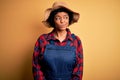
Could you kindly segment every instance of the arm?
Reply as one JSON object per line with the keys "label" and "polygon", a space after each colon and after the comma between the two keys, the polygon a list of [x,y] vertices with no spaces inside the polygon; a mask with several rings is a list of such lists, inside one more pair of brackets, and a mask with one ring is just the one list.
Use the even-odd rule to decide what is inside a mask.
{"label": "arm", "polygon": [[35,44],[33,55],[32,66],[32,68],[34,80],[44,80],[44,76],[42,71],[41,70],[41,65],[39,64],[39,60],[40,56],[39,56],[41,52],[40,43],[39,42],[39,38]]}
{"label": "arm", "polygon": [[73,75],[72,80],[82,80],[83,70],[83,50],[81,40],[80,41],[79,37],[76,36],[75,44],[76,46],[76,61],[77,59],[75,67],[73,71]]}

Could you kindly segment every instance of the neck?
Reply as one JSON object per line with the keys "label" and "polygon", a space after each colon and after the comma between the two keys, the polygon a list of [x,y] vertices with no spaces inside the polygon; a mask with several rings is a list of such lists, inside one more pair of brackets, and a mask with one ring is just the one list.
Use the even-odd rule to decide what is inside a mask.
{"label": "neck", "polygon": [[57,30],[56,30],[54,34],[55,38],[56,38],[61,42],[66,38],[67,32],[66,30],[61,31]]}

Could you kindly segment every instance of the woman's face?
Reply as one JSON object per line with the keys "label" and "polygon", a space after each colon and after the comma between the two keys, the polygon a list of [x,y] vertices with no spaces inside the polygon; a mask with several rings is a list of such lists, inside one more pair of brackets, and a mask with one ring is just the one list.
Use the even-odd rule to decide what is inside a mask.
{"label": "woman's face", "polygon": [[67,26],[68,28],[69,22],[69,15],[65,12],[59,12],[55,15],[54,20],[55,24],[55,28],[58,30],[66,30]]}

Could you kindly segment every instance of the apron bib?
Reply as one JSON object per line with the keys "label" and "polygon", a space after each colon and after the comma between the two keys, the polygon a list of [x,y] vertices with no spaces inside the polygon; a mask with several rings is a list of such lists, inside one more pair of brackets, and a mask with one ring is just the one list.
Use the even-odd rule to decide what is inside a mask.
{"label": "apron bib", "polygon": [[71,41],[68,41],[66,46],[61,46],[55,45],[53,41],[51,39],[50,44],[47,45],[43,56],[44,57],[43,59],[44,67],[44,71],[45,79],[48,80],[71,80],[73,69],[75,65],[76,59],[76,57],[75,52],[76,48],[72,46],[72,48],[70,45]]}

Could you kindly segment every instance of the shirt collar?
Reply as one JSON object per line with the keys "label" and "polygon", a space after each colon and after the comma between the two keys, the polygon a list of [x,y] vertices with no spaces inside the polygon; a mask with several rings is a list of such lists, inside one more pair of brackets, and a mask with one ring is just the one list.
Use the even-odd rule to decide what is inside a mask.
{"label": "shirt collar", "polygon": [[[49,34],[48,32],[47,40],[58,40],[54,37],[54,33],[55,29],[53,29]],[[65,40],[69,40],[73,41],[73,39],[71,35],[71,32],[67,27],[66,32],[67,30],[67,35]]]}

